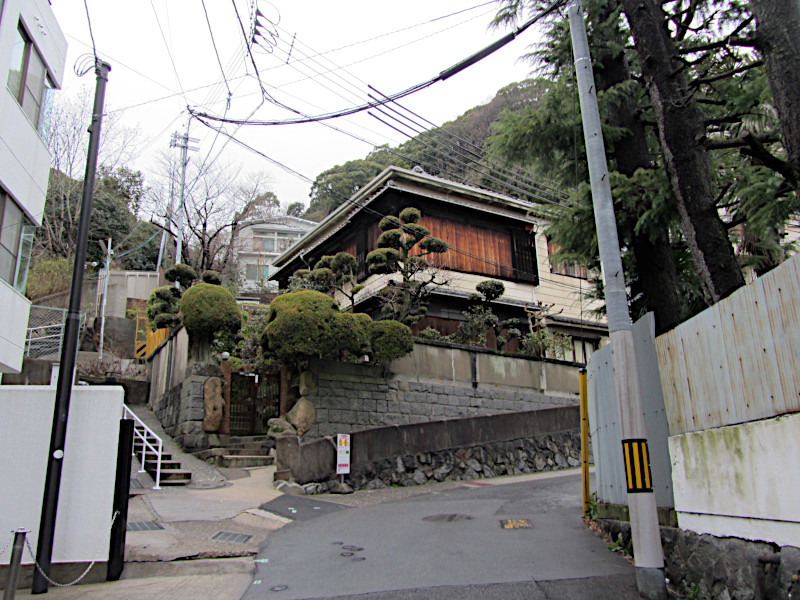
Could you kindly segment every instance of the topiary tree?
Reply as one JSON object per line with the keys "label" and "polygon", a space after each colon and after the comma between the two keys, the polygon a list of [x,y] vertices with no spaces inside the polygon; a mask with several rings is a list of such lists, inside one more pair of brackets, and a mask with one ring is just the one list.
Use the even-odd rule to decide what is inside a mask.
{"label": "topiary tree", "polygon": [[205,283],[216,285],[221,285],[222,281],[220,273],[216,271],[212,270],[207,270],[202,273],[201,279]]}
{"label": "topiary tree", "polygon": [[147,303],[147,316],[152,330],[168,327],[174,327],[180,323],[180,319],[178,315],[181,293],[179,289],[169,286],[163,286],[155,289],[151,293]]}
{"label": "topiary tree", "polygon": [[388,320],[370,322],[369,330],[372,353],[371,357],[374,362],[388,362],[404,356],[413,350],[413,337],[409,327],[396,321]]}
{"label": "topiary tree", "polygon": [[327,280],[332,293],[339,292],[347,298],[349,302],[348,311],[353,312],[355,304],[355,296],[364,289],[364,285],[356,285],[358,269],[358,262],[355,256],[347,252],[342,251],[332,256],[324,256],[315,266],[312,276],[320,272],[317,279],[321,282],[323,277],[327,276]]}
{"label": "topiary tree", "polygon": [[196,362],[207,362],[210,358],[211,343],[216,335],[221,332],[237,332],[241,326],[241,315],[235,299],[229,291],[221,286],[204,283],[198,283],[187,290],[180,299],[180,308],[183,324],[189,336],[190,348],[190,358]]}
{"label": "topiary tree", "polygon": [[400,281],[390,280],[379,296],[383,312],[393,320],[409,325],[424,317],[427,310],[426,303],[428,297],[434,288],[449,283],[440,274],[440,270],[434,268],[424,257],[431,254],[441,254],[447,251],[448,246],[444,241],[430,237],[430,230],[418,224],[422,212],[415,208],[409,207],[400,212],[399,216],[388,216],[380,221],[379,227],[382,232],[377,242],[378,248],[367,255],[367,264],[371,273],[388,274],[400,274]]}
{"label": "topiary tree", "polygon": [[449,339],[456,343],[481,346],[486,346],[488,332],[493,330],[497,343],[497,348],[501,349],[512,339],[521,335],[520,330],[516,327],[519,323],[519,319],[500,320],[491,308],[491,304],[504,294],[505,288],[503,283],[495,280],[487,280],[477,284],[476,289],[478,293],[470,295],[469,300],[472,304],[463,314],[464,318],[458,329]]}
{"label": "topiary tree", "polygon": [[164,275],[166,280],[172,282],[177,282],[181,288],[185,290],[191,286],[192,282],[198,279],[196,271],[190,266],[182,263],[174,265],[166,270]]}

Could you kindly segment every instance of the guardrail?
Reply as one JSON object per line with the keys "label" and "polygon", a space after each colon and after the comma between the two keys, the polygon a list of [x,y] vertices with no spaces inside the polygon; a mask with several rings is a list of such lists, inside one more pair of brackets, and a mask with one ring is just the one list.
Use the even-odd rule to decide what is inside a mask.
{"label": "guardrail", "polygon": [[143,441],[140,462],[141,466],[139,472],[141,473],[145,472],[145,457],[148,447],[156,456],[156,468],[155,485],[153,489],[160,489],[161,462],[163,443],[160,437],[156,434],[135,415],[127,406],[123,405],[123,418],[134,420],[134,435]]}

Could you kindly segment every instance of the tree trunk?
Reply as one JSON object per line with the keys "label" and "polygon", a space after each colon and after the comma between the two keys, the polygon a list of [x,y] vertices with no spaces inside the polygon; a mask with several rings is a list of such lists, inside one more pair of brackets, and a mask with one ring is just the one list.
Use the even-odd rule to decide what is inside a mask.
{"label": "tree trunk", "polygon": [[[678,325],[686,315],[686,305],[680,290],[677,271],[666,225],[656,231],[635,233],[635,225],[646,207],[631,214],[618,212],[618,219],[624,227],[632,232],[632,249],[637,267],[639,283],[647,308],[654,312],[657,334],[666,331]],[[627,94],[615,103],[609,103],[606,107],[610,125],[623,129],[628,133],[613,143],[613,152],[617,171],[630,178],[640,168],[648,169],[653,168],[645,127],[638,115],[636,101],[632,94]],[[601,54],[596,79],[599,90],[606,90],[630,80],[630,73],[622,50],[617,52]],[[612,15],[615,5],[605,4],[599,16],[599,22],[606,23]],[[606,47],[614,47],[618,44],[608,43]],[[599,30],[595,30],[595,36],[601,35]]]}
{"label": "tree trunk", "polygon": [[680,216],[681,228],[693,259],[706,301],[710,306],[744,285],[744,280],[724,225],[717,212],[711,180],[710,162],[706,150],[697,142],[705,136],[705,129],[702,116],[689,91],[686,78],[673,57],[676,53],[662,10],[651,0],[621,0],[629,24],[657,123],[660,143],[665,165]]}
{"label": "tree trunk", "polygon": [[778,111],[783,142],[788,154],[788,160],[796,172],[800,174],[800,4],[795,0],[750,0],[750,6],[757,21],[757,49],[763,59],[771,93],[775,107]]}

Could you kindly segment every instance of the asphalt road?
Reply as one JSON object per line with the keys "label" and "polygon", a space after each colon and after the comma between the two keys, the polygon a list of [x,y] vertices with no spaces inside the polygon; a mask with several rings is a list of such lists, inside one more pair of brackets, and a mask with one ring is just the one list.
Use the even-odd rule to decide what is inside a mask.
{"label": "asphalt road", "polygon": [[296,515],[297,520],[272,534],[257,556],[255,577],[243,600],[351,599],[378,600],[512,600],[519,598],[538,600],[636,600],[634,568],[622,557],[607,550],[604,542],[590,531],[581,520],[580,476],[572,474],[518,483],[454,489],[362,508],[326,510],[313,498],[295,498],[288,515],[285,498],[273,508],[286,516]]}

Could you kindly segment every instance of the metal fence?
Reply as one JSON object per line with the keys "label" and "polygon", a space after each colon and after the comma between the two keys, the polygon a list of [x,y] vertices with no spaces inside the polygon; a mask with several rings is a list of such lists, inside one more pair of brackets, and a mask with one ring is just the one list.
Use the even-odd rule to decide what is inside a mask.
{"label": "metal fence", "polygon": [[[31,305],[25,347],[25,358],[51,358],[58,359],[60,355],[67,309]],[[86,323],[86,314],[81,313],[80,330],[82,331]]]}
{"label": "metal fence", "polygon": [[[596,475],[597,499],[606,503],[627,505],[627,491],[623,457],[611,347],[607,346],[593,354],[587,366],[588,406],[590,428]],[[650,463],[656,502],[659,507],[674,507],[671,465],[667,441],[668,430],[654,345],[655,320],[651,312],[633,325],[634,346],[637,357],[638,374],[649,442]]]}
{"label": "metal fence", "polygon": [[676,328],[658,337],[655,345],[671,435],[679,434],[772,417],[781,414],[800,411],[800,254]]}

